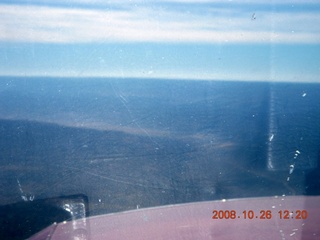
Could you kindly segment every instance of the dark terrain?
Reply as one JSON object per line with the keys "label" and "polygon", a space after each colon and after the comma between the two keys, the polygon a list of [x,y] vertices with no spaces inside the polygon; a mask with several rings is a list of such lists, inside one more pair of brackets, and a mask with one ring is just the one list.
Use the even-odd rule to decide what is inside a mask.
{"label": "dark terrain", "polygon": [[208,200],[283,195],[317,194],[319,187],[319,173],[318,166],[320,146],[320,84],[283,84],[232,82],[211,82],[125,79],[76,79],[0,78],[0,206],[18,202],[78,194],[87,195],[90,215],[94,215],[147,207]]}

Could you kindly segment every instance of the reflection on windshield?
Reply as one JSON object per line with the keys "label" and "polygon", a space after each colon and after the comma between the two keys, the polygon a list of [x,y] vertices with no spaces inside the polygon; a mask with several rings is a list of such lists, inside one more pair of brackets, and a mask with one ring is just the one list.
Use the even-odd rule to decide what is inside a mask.
{"label": "reflection on windshield", "polygon": [[[235,239],[229,235],[235,231],[238,239],[256,239],[266,236],[273,239],[319,239],[320,230],[314,225],[320,221],[319,205],[320,183],[320,60],[319,1],[267,1],[177,0],[155,1],[133,0],[85,1],[81,0],[59,1],[26,0],[9,2],[5,0],[0,3],[0,239],[25,239],[38,232],[33,239],[103,239],[108,229],[108,239],[169,239],[179,238],[188,239]],[[254,231],[247,232],[248,220],[252,220],[250,225]]]}

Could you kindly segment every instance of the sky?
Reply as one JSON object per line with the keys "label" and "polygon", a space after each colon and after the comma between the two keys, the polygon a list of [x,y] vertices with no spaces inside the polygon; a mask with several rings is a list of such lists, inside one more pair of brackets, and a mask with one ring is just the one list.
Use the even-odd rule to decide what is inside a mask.
{"label": "sky", "polygon": [[48,76],[71,77],[120,77],[221,80],[305,82],[320,82],[320,2],[316,0],[199,0],[144,0],[41,0],[0,0],[0,76]]}

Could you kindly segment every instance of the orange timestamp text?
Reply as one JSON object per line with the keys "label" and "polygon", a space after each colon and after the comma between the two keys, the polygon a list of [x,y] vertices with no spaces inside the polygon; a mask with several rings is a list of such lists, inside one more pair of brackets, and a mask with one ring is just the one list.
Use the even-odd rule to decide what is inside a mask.
{"label": "orange timestamp text", "polygon": [[292,219],[303,220],[307,219],[309,213],[305,210],[296,210],[292,211],[286,210],[280,210],[276,212],[275,211],[267,210],[254,211],[252,210],[245,210],[240,213],[235,210],[213,210],[212,214],[212,219],[216,220],[219,219],[254,219],[269,220],[275,217],[286,220]]}

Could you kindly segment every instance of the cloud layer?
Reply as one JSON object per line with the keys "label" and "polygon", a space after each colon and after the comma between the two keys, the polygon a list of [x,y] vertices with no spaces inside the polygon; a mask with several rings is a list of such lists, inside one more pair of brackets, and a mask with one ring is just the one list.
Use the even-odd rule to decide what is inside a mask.
{"label": "cloud layer", "polygon": [[[133,1],[129,4],[117,4],[113,1],[108,1],[109,5],[102,7],[80,7],[80,5],[56,6],[4,4],[0,5],[0,41],[7,42],[67,43],[116,42],[167,42],[240,43],[263,43],[267,42],[282,43],[319,43],[320,37],[320,14],[316,11],[291,11],[289,6],[285,7],[283,11],[270,10],[270,6],[260,7],[255,12],[253,6],[246,8],[238,4],[233,5],[229,4],[224,5],[219,1],[200,1],[206,5],[197,4],[188,0],[176,0],[174,1],[164,1],[160,4],[149,4],[139,1]],[[85,4],[89,1],[72,1],[68,3]],[[186,7],[186,4],[195,4],[191,7]],[[103,4],[99,1],[94,2],[98,4]],[[255,3],[262,4],[262,0]],[[220,3],[217,5],[206,3]],[[283,4],[289,2],[284,0]]]}

